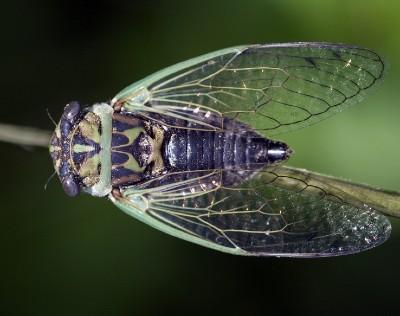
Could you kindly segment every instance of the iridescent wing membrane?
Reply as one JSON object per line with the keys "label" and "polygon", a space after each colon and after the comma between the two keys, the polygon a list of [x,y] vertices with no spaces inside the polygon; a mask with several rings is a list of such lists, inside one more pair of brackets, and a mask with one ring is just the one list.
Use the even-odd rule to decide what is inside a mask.
{"label": "iridescent wing membrane", "polygon": [[[225,49],[190,60],[165,69],[126,88],[114,98],[114,103],[123,99],[125,108],[129,111],[140,111],[143,115],[155,113],[184,119],[196,123],[196,127],[202,129],[222,129],[224,117],[235,118],[252,126],[252,128],[267,137],[299,128],[315,123],[341,110],[362,98],[365,90],[371,87],[383,76],[384,68],[383,62],[377,54],[369,50],[356,47],[322,43],[290,43],[286,44],[258,45]],[[219,117],[220,120],[208,122],[207,117]],[[164,123],[169,123],[162,117],[156,117]]]}
{"label": "iridescent wing membrane", "polygon": [[[220,183],[225,171],[218,170],[213,172],[198,172],[190,175],[183,173],[175,175],[165,175],[155,180],[136,187],[125,188],[120,198],[112,198],[115,204],[127,213],[162,231],[183,239],[214,249],[234,254],[248,255],[308,257],[331,256],[353,253],[368,249],[382,243],[390,235],[390,224],[386,218],[368,207],[357,208],[340,200],[338,196],[329,196],[325,191],[294,178],[286,179],[272,171],[264,170],[257,173],[252,179],[234,187],[225,187]],[[301,189],[294,191],[286,190],[292,185]]]}
{"label": "iridescent wing membrane", "polygon": [[[314,257],[339,255],[358,252],[375,246],[386,240],[390,233],[390,224],[386,218],[368,207],[359,207],[349,204],[344,194],[331,195],[321,188],[307,184],[306,180],[279,174],[270,167],[258,172],[242,170],[238,171],[216,170],[167,174],[142,184],[123,188],[120,195],[112,197],[113,202],[124,211],[154,227],[170,234],[198,244],[229,253],[245,255],[264,255]],[[321,43],[295,43],[293,44],[259,45],[226,49],[184,62],[161,71],[125,89],[112,100],[114,104],[122,103],[122,110],[133,112],[168,125],[172,118],[188,121],[190,128],[209,130],[224,130],[224,117],[235,118],[266,136],[274,135],[317,122],[360,99],[364,91],[370,87],[382,77],[384,67],[381,58],[371,51],[361,48]]]}

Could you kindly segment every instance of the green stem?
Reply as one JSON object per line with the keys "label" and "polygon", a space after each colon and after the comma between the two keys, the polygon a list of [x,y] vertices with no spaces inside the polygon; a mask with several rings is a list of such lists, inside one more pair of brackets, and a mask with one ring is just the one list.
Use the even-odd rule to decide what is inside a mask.
{"label": "green stem", "polygon": [[50,139],[52,133],[50,131],[42,130],[36,128],[28,127],[24,127],[12,125],[4,124],[0,123],[0,141],[14,144],[27,146],[48,147]]}

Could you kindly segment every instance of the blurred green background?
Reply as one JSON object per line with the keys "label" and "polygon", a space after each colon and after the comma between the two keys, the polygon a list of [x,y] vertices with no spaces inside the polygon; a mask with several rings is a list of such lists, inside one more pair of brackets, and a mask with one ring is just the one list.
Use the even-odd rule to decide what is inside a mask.
{"label": "blurred green background", "polygon": [[[366,101],[324,122],[283,137],[297,152],[289,164],[394,190],[400,190],[400,88],[400,40],[400,1],[279,0],[127,1],[23,0],[2,2],[0,28],[1,38],[0,121],[49,129],[54,128],[46,114],[46,107],[57,120],[65,104],[73,98],[85,104],[108,100],[123,87],[165,66],[211,51],[238,44],[298,41],[331,41],[365,46],[382,54],[390,65],[386,80]],[[53,170],[47,151],[0,144],[1,177],[0,268],[0,314],[5,315],[140,315],[217,314],[244,315],[354,313],[394,314],[397,308],[400,273],[400,224],[393,218],[393,233],[389,241],[378,248],[353,256],[314,260],[236,257],[212,251],[167,236],[128,217],[106,200],[83,195],[75,199],[67,198],[55,178],[44,192],[43,186]]]}

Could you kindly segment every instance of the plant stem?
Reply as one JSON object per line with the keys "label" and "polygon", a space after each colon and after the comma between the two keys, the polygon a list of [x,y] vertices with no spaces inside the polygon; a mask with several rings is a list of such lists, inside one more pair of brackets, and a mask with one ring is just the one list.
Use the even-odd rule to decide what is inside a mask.
{"label": "plant stem", "polygon": [[24,127],[0,123],[0,141],[14,144],[19,145],[27,146],[44,147],[48,147],[50,139],[52,132],[35,128],[29,127]]}

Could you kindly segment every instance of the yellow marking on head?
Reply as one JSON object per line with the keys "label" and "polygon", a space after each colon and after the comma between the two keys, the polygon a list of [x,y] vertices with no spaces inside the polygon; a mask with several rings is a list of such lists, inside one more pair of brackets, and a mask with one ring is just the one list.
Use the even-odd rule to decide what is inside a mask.
{"label": "yellow marking on head", "polygon": [[82,153],[94,151],[96,149],[92,146],[88,145],[77,144],[74,144],[73,147],[73,152],[76,153]]}
{"label": "yellow marking on head", "polygon": [[88,112],[85,116],[84,119],[88,121],[90,123],[94,125],[100,126],[101,122],[101,121],[99,117],[99,116],[92,112]]}
{"label": "yellow marking on head", "polygon": [[98,181],[99,183],[100,177],[101,176],[88,176],[84,178],[83,178],[82,182],[83,182],[85,186],[89,187],[95,185]]}
{"label": "yellow marking on head", "polygon": [[92,123],[94,122],[89,122],[85,117],[79,124],[78,126],[81,132],[83,137],[87,138],[97,143],[100,143],[100,138],[101,136],[99,132],[99,125]]}
{"label": "yellow marking on head", "polygon": [[99,172],[98,171],[98,166],[100,162],[99,156],[97,155],[93,155],[95,156],[86,159],[80,164],[79,173],[80,176],[83,177],[94,176],[98,176]]}
{"label": "yellow marking on head", "polygon": [[49,148],[49,152],[51,153],[53,152],[57,152],[61,151],[61,147],[60,146],[56,146],[50,145]]}
{"label": "yellow marking on head", "polygon": [[[74,152],[87,152],[86,148],[83,147],[83,145],[73,144],[75,135],[79,130],[83,137],[87,138],[97,143],[100,143],[101,136],[99,130],[101,120],[97,115],[92,112],[88,112],[85,116],[74,129],[72,132],[72,137],[69,138],[70,156],[71,167],[76,174],[80,174],[81,172],[77,167],[74,162],[73,156],[72,156]],[[75,151],[75,145],[76,147],[77,151]],[[80,170],[83,165],[80,166]]]}

